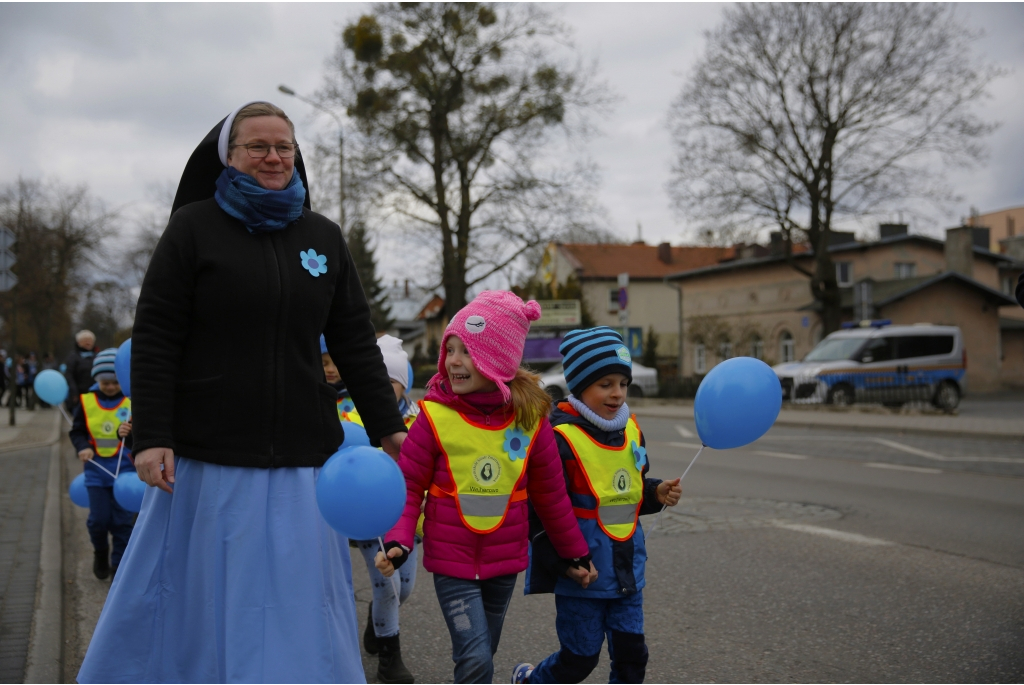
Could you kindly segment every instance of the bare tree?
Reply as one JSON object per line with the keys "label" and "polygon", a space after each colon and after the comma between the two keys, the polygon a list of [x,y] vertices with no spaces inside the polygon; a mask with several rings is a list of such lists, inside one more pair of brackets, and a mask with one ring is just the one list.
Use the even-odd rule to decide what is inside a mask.
{"label": "bare tree", "polygon": [[815,253],[813,272],[789,262],[809,278],[813,296],[820,306],[825,333],[838,329],[840,321],[840,293],[828,249],[830,232],[836,220],[879,213],[911,198],[948,199],[950,195],[941,180],[944,165],[973,163],[984,155],[980,139],[994,128],[973,115],[972,106],[999,71],[974,59],[969,46],[974,37],[952,6],[917,4],[754,4],[726,9],[723,24],[707,35],[706,51],[683,90],[671,106],[670,119],[677,155],[669,190],[679,214],[698,223],[706,234],[724,241],[773,225],[782,231],[788,255],[793,241],[809,241]]}
{"label": "bare tree", "polygon": [[437,261],[435,265],[446,294],[446,313],[451,316],[466,303],[467,289],[499,273],[532,247],[544,244],[564,230],[592,225],[596,213],[589,192],[594,186],[593,168],[565,163],[549,154],[559,131],[570,139],[589,133],[588,116],[611,102],[603,86],[594,84],[591,70],[555,57],[566,53],[567,31],[541,7],[527,4],[406,3],[375,5],[372,11],[344,29],[319,100],[326,106],[344,108],[357,125],[346,141],[346,158],[351,158],[353,183],[387,213],[415,232],[429,236]]}

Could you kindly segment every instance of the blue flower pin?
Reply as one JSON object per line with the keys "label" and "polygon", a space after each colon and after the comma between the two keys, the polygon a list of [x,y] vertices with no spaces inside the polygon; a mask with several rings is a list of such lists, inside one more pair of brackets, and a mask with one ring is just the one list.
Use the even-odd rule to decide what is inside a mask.
{"label": "blue flower pin", "polygon": [[300,251],[300,257],[302,266],[309,271],[312,276],[317,277],[322,274],[327,272],[326,257],[322,255],[318,255],[314,249],[306,251]]}
{"label": "blue flower pin", "polygon": [[641,471],[643,467],[647,462],[647,454],[646,449],[635,442],[631,441],[631,447],[635,461],[635,465],[638,471]]}
{"label": "blue flower pin", "polygon": [[339,404],[343,412],[347,413],[351,412],[355,410],[355,406],[352,400],[346,397],[340,400]]}
{"label": "blue flower pin", "polygon": [[530,443],[530,439],[524,434],[518,426],[505,430],[503,449],[508,455],[511,461],[518,459],[523,459],[525,460]]}
{"label": "blue flower pin", "polygon": [[127,422],[130,417],[130,410],[124,407],[122,407],[116,412],[116,416],[119,421],[123,423]]}

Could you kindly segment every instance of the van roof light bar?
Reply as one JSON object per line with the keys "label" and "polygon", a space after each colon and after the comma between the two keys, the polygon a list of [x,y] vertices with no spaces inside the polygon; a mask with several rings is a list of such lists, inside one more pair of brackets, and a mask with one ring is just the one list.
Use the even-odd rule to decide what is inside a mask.
{"label": "van roof light bar", "polygon": [[847,330],[859,328],[881,328],[885,326],[892,325],[892,321],[889,319],[884,319],[882,320],[862,320],[858,322],[845,322],[840,325],[842,329]]}

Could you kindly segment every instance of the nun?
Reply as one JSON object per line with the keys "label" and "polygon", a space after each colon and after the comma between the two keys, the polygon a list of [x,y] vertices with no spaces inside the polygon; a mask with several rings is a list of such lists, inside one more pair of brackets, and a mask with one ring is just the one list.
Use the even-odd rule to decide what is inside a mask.
{"label": "nun", "polygon": [[376,339],[368,305],[339,225],[311,210],[305,172],[291,122],[283,111],[268,102],[249,102],[218,123],[194,151],[182,175],[168,225],[156,249],[142,285],[133,332],[131,368],[136,470],[148,487],[133,535],[107,598],[77,680],[83,682],[363,682],[348,541],[325,523],[316,506],[315,484],[319,469],[345,439],[336,412],[336,394],[323,377],[319,341],[321,334],[361,413],[370,440],[396,459],[406,431]]}

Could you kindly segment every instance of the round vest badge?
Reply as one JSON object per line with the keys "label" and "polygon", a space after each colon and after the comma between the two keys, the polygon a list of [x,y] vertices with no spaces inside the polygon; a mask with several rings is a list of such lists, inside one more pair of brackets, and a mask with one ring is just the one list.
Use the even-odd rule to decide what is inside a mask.
{"label": "round vest badge", "polygon": [[631,476],[626,469],[618,469],[613,476],[612,486],[615,492],[621,494],[628,492],[631,485]]}
{"label": "round vest badge", "polygon": [[472,475],[475,481],[482,486],[493,486],[499,479],[501,472],[501,466],[495,457],[488,455],[479,457],[473,464],[472,469]]}
{"label": "round vest badge", "polygon": [[113,433],[115,430],[114,426],[112,422],[108,420],[103,423],[101,428],[102,428],[103,433],[108,435]]}
{"label": "round vest badge", "polygon": [[467,318],[465,322],[465,328],[469,333],[478,334],[483,332],[486,326],[486,321],[482,316],[476,315],[472,315]]}

